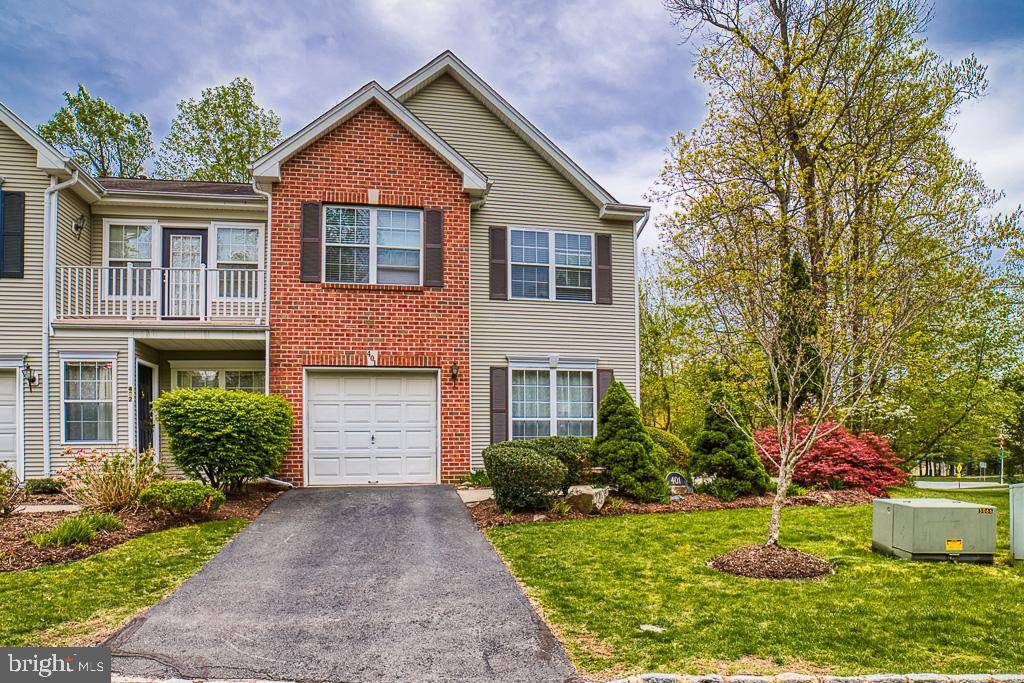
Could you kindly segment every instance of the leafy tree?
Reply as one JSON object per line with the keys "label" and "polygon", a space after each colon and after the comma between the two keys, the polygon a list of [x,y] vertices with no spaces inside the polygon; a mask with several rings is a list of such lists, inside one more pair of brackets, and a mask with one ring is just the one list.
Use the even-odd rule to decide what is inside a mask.
{"label": "leafy tree", "polygon": [[[889,488],[905,484],[909,476],[901,467],[901,461],[893,455],[887,438],[869,432],[853,435],[840,425],[835,425],[826,437],[819,439],[797,465],[792,481],[805,486],[816,486],[861,488],[875,495],[883,495]],[[755,438],[759,447],[764,453],[774,456],[767,461],[776,460],[779,448],[778,438],[771,428],[758,431]],[[808,428],[805,424],[798,429],[799,434]],[[826,423],[826,428],[834,425]]]}
{"label": "leafy tree", "polygon": [[698,485],[697,490],[730,501],[742,495],[764,494],[772,482],[756,453],[751,438],[736,425],[734,417],[738,412],[735,408],[726,409],[727,398],[721,382],[717,380],[709,397],[710,403],[706,411],[703,428],[693,446],[690,461],[690,473],[695,478],[702,477],[711,479]]}
{"label": "leafy tree", "polygon": [[610,483],[622,492],[642,502],[662,502],[668,500],[669,490],[665,480],[664,463],[659,458],[653,441],[644,427],[639,411],[622,382],[614,381],[601,402],[598,413],[598,428],[593,457],[596,465],[606,467],[606,475]]}
{"label": "leafy tree", "polygon": [[255,101],[254,85],[246,78],[238,76],[228,84],[204,89],[198,101],[192,98],[179,102],[178,111],[168,134],[162,142],[156,165],[156,172],[160,177],[207,181],[248,182],[250,178],[249,166],[257,159],[275,146],[280,137],[280,119],[272,110],[261,108]]}
{"label": "leafy tree", "polygon": [[[985,69],[972,57],[955,64],[944,63],[920,38],[928,7],[926,0],[791,0],[665,0],[679,26],[703,36],[695,73],[709,88],[705,121],[694,133],[679,133],[654,198],[675,202],[676,211],[668,218],[668,240],[674,260],[673,287],[703,308],[711,353],[743,375],[745,385],[769,388],[749,393],[757,421],[774,429],[780,445],[775,464],[779,473],[766,542],[777,545],[785,498],[795,467],[815,443],[848,419],[900,372],[905,345],[942,303],[976,295],[972,281],[960,281],[960,274],[988,261],[992,248],[1019,236],[1019,215],[986,217],[1000,195],[988,189],[974,166],[957,157],[948,139],[961,103],[985,93]],[[802,344],[793,346],[784,301],[793,294],[787,275],[793,253],[805,254],[810,283],[807,333]],[[820,376],[821,391],[803,391],[810,378]],[[748,425],[730,412],[732,423],[749,433]]]}
{"label": "leafy tree", "polygon": [[101,98],[92,96],[81,83],[76,93],[64,92],[65,103],[48,122],[37,129],[41,137],[58,147],[92,175],[103,177],[136,177],[142,173],[146,162],[154,152],[149,121],[145,115],[131,112],[123,113]]}

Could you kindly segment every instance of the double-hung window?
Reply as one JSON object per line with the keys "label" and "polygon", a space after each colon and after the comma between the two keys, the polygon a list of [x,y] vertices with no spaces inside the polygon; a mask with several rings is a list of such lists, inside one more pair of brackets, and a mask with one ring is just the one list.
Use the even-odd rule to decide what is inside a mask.
{"label": "double-hung window", "polygon": [[256,298],[259,290],[258,279],[260,244],[260,228],[254,227],[230,226],[232,227],[217,226],[216,231],[216,267],[218,271],[218,296],[222,298]]}
{"label": "double-hung window", "polygon": [[[194,362],[172,362],[173,378],[173,387],[196,389],[215,388],[262,393],[265,386],[265,371],[255,364],[236,363],[225,367],[214,364],[205,365]],[[179,367],[182,363],[186,367]]]}
{"label": "double-hung window", "polygon": [[106,280],[109,295],[116,296],[150,296],[152,288],[152,279],[149,269],[152,264],[152,224],[109,224],[107,228],[107,264],[109,268]]}
{"label": "double-hung window", "polygon": [[114,360],[96,360],[84,359],[65,359],[63,363],[62,394],[64,429],[64,441],[69,443],[108,442],[113,441],[114,423]]}
{"label": "double-hung window", "polygon": [[510,229],[510,290],[511,298],[592,302],[593,298],[593,235],[588,233],[566,232],[552,230]]}
{"label": "double-hung window", "polygon": [[594,436],[596,431],[595,416],[595,370],[562,370],[550,368],[512,368],[511,373],[511,439],[530,439],[554,435],[563,436]]}
{"label": "double-hung window", "polygon": [[331,283],[420,285],[421,281],[422,232],[422,213],[417,210],[335,206],[326,206],[324,213],[324,281]]}

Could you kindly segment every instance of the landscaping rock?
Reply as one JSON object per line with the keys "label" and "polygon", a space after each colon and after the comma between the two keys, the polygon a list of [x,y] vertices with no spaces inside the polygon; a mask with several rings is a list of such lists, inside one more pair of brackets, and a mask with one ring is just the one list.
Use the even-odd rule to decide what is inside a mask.
{"label": "landscaping rock", "polygon": [[583,514],[593,514],[599,512],[606,502],[608,495],[608,488],[596,488],[589,486],[578,486],[572,488],[569,495],[565,499],[568,504],[575,510]]}

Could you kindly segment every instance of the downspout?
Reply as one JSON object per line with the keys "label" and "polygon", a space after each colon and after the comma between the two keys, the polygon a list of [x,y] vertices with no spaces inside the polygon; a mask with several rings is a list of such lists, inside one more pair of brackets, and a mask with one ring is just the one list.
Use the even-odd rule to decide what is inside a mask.
{"label": "downspout", "polygon": [[271,193],[261,190],[254,177],[252,184],[254,192],[266,199],[267,207],[267,217],[265,229],[265,242],[266,246],[265,253],[265,299],[264,308],[266,315],[265,323],[267,327],[265,334],[264,362],[265,366],[265,382],[264,393],[270,394],[270,283],[271,245],[272,197]]}
{"label": "downspout", "polygon": [[79,170],[74,170],[69,180],[56,184],[56,179],[51,176],[51,186],[44,191],[44,305],[42,325],[43,340],[42,345],[43,437],[44,476],[49,477],[51,472],[52,451],[50,397],[50,345],[51,323],[55,307],[54,285],[56,276],[58,207],[59,205],[58,192],[77,183],[79,179]]}
{"label": "downspout", "polygon": [[649,208],[634,224],[636,226],[634,232],[634,273],[635,287],[634,291],[635,353],[636,375],[636,402],[637,406],[641,406],[641,370],[640,347],[640,320],[639,283],[636,279],[637,268],[636,270],[637,261],[638,239],[647,223],[650,216]]}

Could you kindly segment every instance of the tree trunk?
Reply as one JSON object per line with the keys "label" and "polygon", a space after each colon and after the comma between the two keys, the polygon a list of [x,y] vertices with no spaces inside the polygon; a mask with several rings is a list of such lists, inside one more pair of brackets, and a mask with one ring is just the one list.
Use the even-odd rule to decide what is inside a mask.
{"label": "tree trunk", "polygon": [[776,491],[773,501],[770,522],[768,532],[768,536],[765,545],[771,545],[778,546],[781,524],[781,516],[788,488],[792,480],[792,466],[780,467]]}

